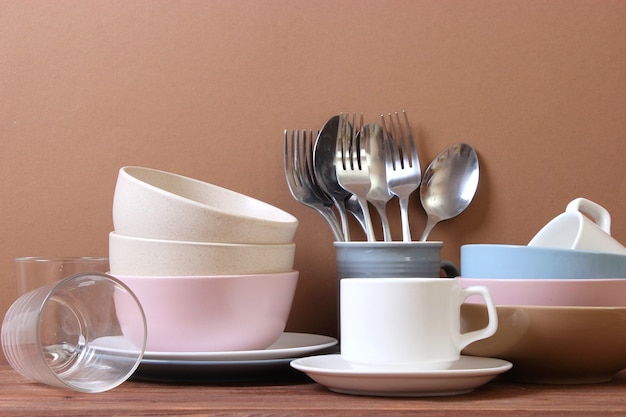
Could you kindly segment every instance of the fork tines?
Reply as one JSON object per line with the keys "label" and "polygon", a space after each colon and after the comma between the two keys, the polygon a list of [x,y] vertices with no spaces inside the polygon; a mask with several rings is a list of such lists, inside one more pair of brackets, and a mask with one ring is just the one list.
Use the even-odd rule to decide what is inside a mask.
{"label": "fork tines", "polygon": [[289,135],[286,129],[284,131],[284,171],[288,186],[293,197],[300,203],[316,210],[323,216],[329,225],[334,236],[337,241],[344,240],[343,234],[333,211],[332,210],[333,202],[327,194],[320,189],[315,176],[313,168],[313,131],[309,130],[307,135],[307,130],[291,130]]}
{"label": "fork tines", "polygon": [[[399,114],[395,111],[395,123],[391,112],[387,114],[390,122],[389,129],[386,127],[384,115],[380,115],[384,131],[393,139],[393,145],[390,149],[394,152],[392,160],[394,165],[394,169],[414,168],[420,171],[420,166],[414,141],[413,135],[411,130],[406,112],[402,111],[404,118],[404,127],[403,129]],[[400,166],[396,168],[396,160]]]}

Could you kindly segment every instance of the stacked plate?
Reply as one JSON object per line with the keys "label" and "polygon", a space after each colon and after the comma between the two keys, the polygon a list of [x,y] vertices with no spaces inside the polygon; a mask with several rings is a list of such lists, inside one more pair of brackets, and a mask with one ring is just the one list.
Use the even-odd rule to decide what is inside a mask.
{"label": "stacked plate", "polygon": [[201,382],[215,382],[248,381],[269,379],[286,377],[293,373],[289,365],[292,360],[315,353],[330,350],[337,344],[337,340],[327,336],[299,333],[284,332],[278,340],[266,349],[246,351],[206,352],[146,352],[140,366],[134,377],[140,379],[160,381]]}

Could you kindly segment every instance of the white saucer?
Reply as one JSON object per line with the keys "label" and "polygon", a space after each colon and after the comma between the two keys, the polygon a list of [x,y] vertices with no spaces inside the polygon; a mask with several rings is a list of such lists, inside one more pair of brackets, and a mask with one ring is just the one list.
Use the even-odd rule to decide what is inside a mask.
{"label": "white saucer", "polygon": [[267,348],[262,350],[238,351],[210,352],[154,352],[146,351],[143,356],[144,360],[173,361],[188,361],[196,362],[201,361],[205,362],[210,361],[254,361],[274,359],[295,358],[333,346],[337,344],[337,339],[328,336],[300,333],[294,333],[286,332],[281,335],[277,341]]}
{"label": "white saucer", "polygon": [[499,359],[468,356],[463,356],[447,370],[424,370],[420,371],[412,370],[371,370],[355,369],[348,363],[341,358],[340,354],[310,356],[291,361],[291,366],[305,373],[315,381],[332,391],[348,394],[378,396],[403,396],[408,397],[453,395],[467,393],[486,383],[499,374],[508,370],[512,367],[512,363]]}

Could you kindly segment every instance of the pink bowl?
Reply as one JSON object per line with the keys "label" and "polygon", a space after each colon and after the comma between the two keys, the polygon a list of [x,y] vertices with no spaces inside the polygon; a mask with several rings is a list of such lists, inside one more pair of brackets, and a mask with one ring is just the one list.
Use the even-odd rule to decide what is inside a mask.
{"label": "pink bowl", "polygon": [[[255,350],[265,349],[277,340],[283,332],[288,319],[298,279],[298,270],[284,273],[217,276],[115,276],[132,290],[140,301],[145,313],[148,331],[146,351],[155,352],[205,352]],[[123,305],[119,305],[121,319],[123,331]]]}
{"label": "pink bowl", "polygon": [[[604,279],[550,279],[468,278],[460,277],[460,284],[464,287],[479,285],[488,287],[495,305],[524,306],[576,306],[617,307],[626,306],[626,278]],[[475,303],[485,303],[480,297],[469,297],[466,302]]]}

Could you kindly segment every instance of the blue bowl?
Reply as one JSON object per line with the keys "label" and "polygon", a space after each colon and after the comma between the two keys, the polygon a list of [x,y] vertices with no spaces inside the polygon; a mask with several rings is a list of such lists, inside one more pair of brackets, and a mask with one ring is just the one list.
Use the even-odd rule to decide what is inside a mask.
{"label": "blue bowl", "polygon": [[519,245],[484,244],[470,244],[461,246],[461,276],[471,278],[496,278],[541,279],[626,278],[626,255],[555,248],[535,247]]}

